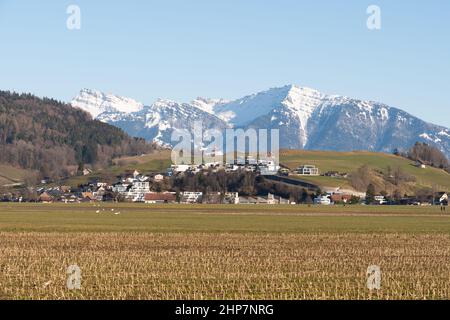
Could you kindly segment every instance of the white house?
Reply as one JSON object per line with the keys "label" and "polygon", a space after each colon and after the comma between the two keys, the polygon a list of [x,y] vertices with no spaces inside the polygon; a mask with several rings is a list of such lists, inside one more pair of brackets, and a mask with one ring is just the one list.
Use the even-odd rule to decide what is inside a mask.
{"label": "white house", "polygon": [[319,174],[319,169],[313,165],[305,165],[301,166],[297,169],[298,173],[298,174],[303,175],[318,176]]}
{"label": "white house", "polygon": [[145,194],[150,192],[150,183],[147,181],[143,182],[139,181],[134,181],[131,188],[128,191],[126,197],[134,202],[144,202],[144,200]]}
{"label": "white house", "polygon": [[203,193],[201,192],[182,192],[181,195],[181,200],[180,202],[184,204],[188,204],[201,203],[203,197]]}
{"label": "white house", "polygon": [[280,166],[278,165],[273,161],[264,161],[259,165],[260,173],[263,175],[271,175],[275,174],[280,170]]}
{"label": "white house", "polygon": [[129,184],[119,183],[117,184],[116,184],[112,187],[112,191],[114,192],[121,193],[126,193],[130,185]]}
{"label": "white house", "polygon": [[164,176],[160,174],[158,174],[154,176],[154,181],[157,182],[162,182],[164,180]]}
{"label": "white house", "polygon": [[314,204],[319,205],[331,205],[331,198],[330,200],[329,196],[319,196],[314,199]]}

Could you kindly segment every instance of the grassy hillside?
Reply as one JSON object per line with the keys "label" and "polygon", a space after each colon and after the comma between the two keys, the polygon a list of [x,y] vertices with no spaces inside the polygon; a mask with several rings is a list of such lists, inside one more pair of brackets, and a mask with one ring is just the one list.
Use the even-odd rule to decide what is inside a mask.
{"label": "grassy hillside", "polygon": [[0,187],[7,186],[9,186],[23,183],[26,179],[26,177],[32,175],[34,171],[22,169],[13,166],[2,164],[0,164]]}
{"label": "grassy hillside", "polygon": [[[357,152],[339,152],[317,151],[287,150],[283,150],[280,154],[280,162],[284,165],[292,169],[296,168],[301,165],[308,164],[316,165],[322,174],[328,171],[334,171],[350,173],[356,170],[362,166],[367,165],[373,170],[385,172],[389,165],[393,169],[399,167],[406,173],[417,178],[416,186],[431,188],[434,184],[438,189],[450,190],[450,175],[443,170],[429,167],[425,169],[417,168],[411,160],[385,153],[376,153],[359,151]],[[350,183],[348,179],[327,177],[313,177],[303,178],[302,179],[324,186],[328,186],[332,187],[336,186],[349,187]]]}
{"label": "grassy hillside", "polygon": [[131,170],[138,170],[140,173],[147,174],[158,172],[165,172],[167,168],[171,166],[170,154],[170,150],[162,150],[160,151],[139,156],[117,158],[113,160],[113,165],[105,169],[97,170],[90,175],[73,177],[64,181],[64,184],[75,187],[81,184],[84,184],[96,179],[112,183],[115,182],[117,176]]}

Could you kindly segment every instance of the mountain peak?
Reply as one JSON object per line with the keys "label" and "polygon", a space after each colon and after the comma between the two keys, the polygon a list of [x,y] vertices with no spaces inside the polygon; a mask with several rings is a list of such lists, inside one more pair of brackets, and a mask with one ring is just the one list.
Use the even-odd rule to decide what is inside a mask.
{"label": "mountain peak", "polygon": [[142,110],[143,104],[133,99],[99,91],[100,90],[88,89],[85,88],[80,91],[79,95],[74,98],[71,102],[72,106],[83,110],[89,113],[94,118],[98,117],[101,114],[107,112],[117,112],[130,113]]}
{"label": "mountain peak", "polygon": [[161,98],[158,98],[154,104],[152,105],[157,106],[158,106],[162,107],[178,105],[179,103],[173,100]]}
{"label": "mountain peak", "polygon": [[325,97],[325,95],[315,89],[307,87],[303,87],[295,85],[290,85],[289,88],[289,95],[302,95],[312,97],[316,97],[321,98]]}

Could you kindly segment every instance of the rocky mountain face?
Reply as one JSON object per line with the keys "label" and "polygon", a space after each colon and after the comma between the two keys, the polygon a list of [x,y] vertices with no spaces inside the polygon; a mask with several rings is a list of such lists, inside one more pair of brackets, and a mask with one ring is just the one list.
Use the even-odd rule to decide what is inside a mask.
{"label": "rocky mountain face", "polygon": [[[203,130],[215,128],[222,130],[228,127],[224,122],[215,116],[207,112],[200,109],[194,105],[185,103],[181,104],[173,101],[161,99],[149,106],[145,106],[137,112],[123,112],[116,110],[112,110],[101,113],[96,117],[99,120],[116,126],[122,129],[132,136],[140,137],[150,141],[156,142],[163,146],[170,146],[172,133],[176,129],[191,129],[196,121],[203,123]],[[76,104],[72,104],[78,107],[82,107]]]}
{"label": "rocky mountain face", "polygon": [[198,98],[190,103],[181,103],[165,100],[159,100],[148,107],[131,99],[91,90],[84,90],[72,101],[72,105],[90,113],[94,118],[121,128],[131,135],[155,141],[164,145],[170,145],[171,132],[175,129],[191,129],[194,121],[202,121],[205,128],[223,129],[228,127],[276,129],[280,129],[280,144],[282,148],[343,151],[360,150],[391,152],[395,149],[408,149],[417,141],[425,142],[438,148],[450,158],[450,129],[425,122],[399,109],[378,102],[366,101],[340,96],[326,95],[312,89],[290,85],[284,87],[271,89],[232,101],[217,99]]}

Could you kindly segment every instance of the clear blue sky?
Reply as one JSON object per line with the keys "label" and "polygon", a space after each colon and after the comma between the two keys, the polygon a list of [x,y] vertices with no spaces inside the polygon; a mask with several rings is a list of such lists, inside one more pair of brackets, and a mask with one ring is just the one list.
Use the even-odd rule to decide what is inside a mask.
{"label": "clear blue sky", "polygon": [[[189,101],[197,96],[235,98],[262,90],[291,83],[315,88],[325,93],[338,94],[384,102],[403,109],[428,121],[450,127],[450,0],[425,1],[331,0],[302,1],[298,0],[174,0],[168,1],[44,0],[0,0],[0,89],[13,89],[69,101],[81,88],[88,87],[132,97],[148,104],[161,97],[182,101]],[[382,30],[371,31],[366,28],[366,9],[371,4],[380,5],[382,17]],[[78,4],[81,10],[81,31],[69,31],[66,26],[68,4]]]}

